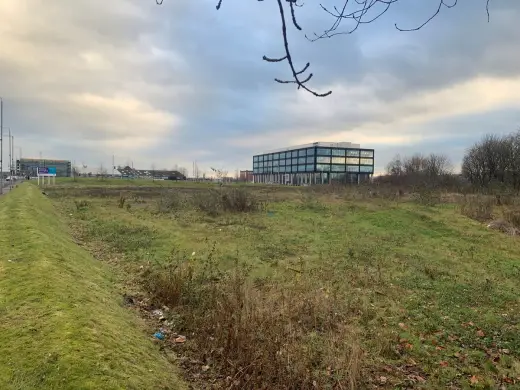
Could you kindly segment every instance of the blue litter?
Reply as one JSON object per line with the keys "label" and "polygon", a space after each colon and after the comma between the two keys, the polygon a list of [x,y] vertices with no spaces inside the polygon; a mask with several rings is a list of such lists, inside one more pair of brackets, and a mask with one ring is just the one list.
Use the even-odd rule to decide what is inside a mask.
{"label": "blue litter", "polygon": [[271,217],[274,216],[275,213],[273,211],[269,211],[268,213],[267,211],[267,215]]}
{"label": "blue litter", "polygon": [[156,332],[154,335],[154,337],[155,337],[160,340],[163,340],[164,338],[164,334],[160,332]]}

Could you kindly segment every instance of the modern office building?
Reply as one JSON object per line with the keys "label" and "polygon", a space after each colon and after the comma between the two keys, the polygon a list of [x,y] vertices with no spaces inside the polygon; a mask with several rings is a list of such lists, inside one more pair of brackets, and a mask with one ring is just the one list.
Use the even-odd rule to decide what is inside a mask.
{"label": "modern office building", "polygon": [[330,143],[326,142],[316,142],[310,144],[300,145],[271,151],[253,156],[253,175],[255,183],[265,183],[299,185],[342,183],[359,183],[369,180],[374,172],[374,149],[366,149],[357,144],[353,144],[349,142]]}
{"label": "modern office building", "polygon": [[22,175],[32,177],[37,176],[38,168],[43,167],[51,168],[52,167],[56,169],[56,177],[70,177],[72,172],[71,169],[71,161],[67,160],[38,159],[34,158],[22,158],[18,160],[17,159],[16,164],[17,172]]}

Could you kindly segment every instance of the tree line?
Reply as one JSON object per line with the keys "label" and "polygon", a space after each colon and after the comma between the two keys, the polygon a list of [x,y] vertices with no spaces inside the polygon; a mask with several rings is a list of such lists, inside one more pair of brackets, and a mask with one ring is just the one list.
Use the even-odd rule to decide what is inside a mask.
{"label": "tree line", "polygon": [[456,184],[460,185],[464,184],[479,188],[505,187],[517,190],[520,189],[520,130],[506,135],[486,135],[467,150],[463,158],[460,175],[453,172],[453,167],[447,155],[434,153],[427,155],[416,154],[410,157],[396,155],[386,166],[386,175],[379,180],[401,185],[417,185],[421,184],[430,185]]}

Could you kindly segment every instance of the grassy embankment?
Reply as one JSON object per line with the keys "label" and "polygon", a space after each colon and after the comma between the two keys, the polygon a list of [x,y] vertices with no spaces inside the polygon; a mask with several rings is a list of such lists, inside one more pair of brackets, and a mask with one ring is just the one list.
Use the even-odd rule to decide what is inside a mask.
{"label": "grassy embankment", "polygon": [[117,289],[116,279],[106,265],[94,259],[87,251],[75,244],[66,227],[50,201],[33,184],[24,184],[0,199],[0,389],[176,389],[183,388],[168,362],[143,332],[143,326],[123,304]]}

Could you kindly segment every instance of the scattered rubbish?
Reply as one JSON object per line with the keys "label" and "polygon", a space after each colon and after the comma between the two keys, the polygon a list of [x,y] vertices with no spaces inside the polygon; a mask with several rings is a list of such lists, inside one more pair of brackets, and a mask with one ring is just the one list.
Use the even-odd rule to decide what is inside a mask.
{"label": "scattered rubbish", "polygon": [[165,336],[164,335],[164,334],[160,332],[156,332],[154,335],[154,337],[160,340],[163,340]]}
{"label": "scattered rubbish", "polygon": [[192,256],[195,256],[196,252],[194,251],[192,254]]}
{"label": "scattered rubbish", "polygon": [[13,260],[9,259],[8,262],[13,262]]}
{"label": "scattered rubbish", "polygon": [[133,297],[126,294],[123,297],[123,301],[125,305],[130,306],[131,306],[135,305],[135,301]]}
{"label": "scattered rubbish", "polygon": [[157,317],[162,317],[163,315],[163,311],[159,309],[156,309],[152,311],[152,314]]}
{"label": "scattered rubbish", "polygon": [[204,365],[203,367],[202,365],[202,371],[206,372],[207,371],[208,371],[210,367],[208,365]]}
{"label": "scattered rubbish", "polygon": [[181,335],[180,335],[174,340],[176,344],[177,343],[184,343],[186,341],[186,337]]}
{"label": "scattered rubbish", "polygon": [[270,218],[271,217],[275,215],[275,212],[271,211],[268,211],[267,214]]}

